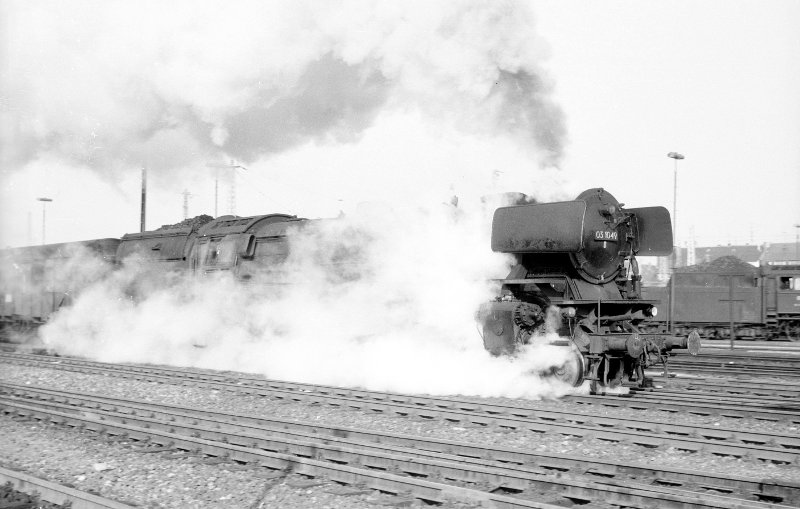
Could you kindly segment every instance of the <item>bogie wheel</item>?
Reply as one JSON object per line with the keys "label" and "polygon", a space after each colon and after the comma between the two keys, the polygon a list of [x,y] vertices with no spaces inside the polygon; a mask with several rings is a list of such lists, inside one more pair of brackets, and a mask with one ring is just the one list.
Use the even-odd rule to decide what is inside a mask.
{"label": "bogie wheel", "polygon": [[789,330],[788,339],[793,342],[800,342],[800,324],[795,323],[790,326]]}
{"label": "bogie wheel", "polygon": [[615,388],[621,385],[624,373],[623,359],[619,358],[604,356],[598,368],[598,380],[600,385],[606,388]]}
{"label": "bogie wheel", "polygon": [[795,342],[800,341],[800,323],[796,322],[783,322],[780,327],[780,336],[790,341]]}

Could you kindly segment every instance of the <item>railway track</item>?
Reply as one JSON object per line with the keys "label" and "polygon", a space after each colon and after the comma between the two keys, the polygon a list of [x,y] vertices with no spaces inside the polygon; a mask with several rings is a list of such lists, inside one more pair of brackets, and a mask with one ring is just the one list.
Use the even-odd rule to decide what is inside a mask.
{"label": "railway track", "polygon": [[35,508],[55,509],[59,508],[84,509],[133,509],[133,507],[116,501],[32,476],[27,474],[0,467],[0,508],[14,509]]}
{"label": "railway track", "polygon": [[[602,500],[607,504],[630,507],[780,507],[775,505],[800,503],[800,484],[770,482],[681,470],[663,470],[563,455],[550,455],[354,429],[243,415],[230,415],[197,409],[131,401],[5,384],[0,402],[4,412],[16,414],[148,441],[159,445],[164,450],[197,451],[229,461],[265,465],[276,470],[292,469],[311,475],[324,475],[345,484],[361,483],[387,491],[411,491],[415,497],[429,503],[439,503],[445,494],[466,500],[496,503],[504,507],[553,507],[546,504],[529,505],[543,496],[562,507],[564,503],[584,504]],[[651,480],[651,484],[640,482],[642,478]]]}
{"label": "railway track", "polygon": [[734,343],[734,347],[731,348],[729,339],[719,339],[713,340],[705,338],[702,342],[701,351],[714,350],[725,350],[747,354],[751,352],[755,353],[770,352],[775,352],[786,353],[792,355],[800,355],[800,342],[795,342],[786,340],[782,341],[773,340],[769,341],[761,340],[762,341],[743,340],[737,339]]}
{"label": "railway track", "polygon": [[[800,416],[798,402],[782,400],[771,403],[773,407],[763,407],[757,399],[734,400],[727,395],[721,399],[717,393],[705,393],[696,392],[690,395],[679,391],[661,393],[660,390],[651,392],[634,392],[625,395],[567,396],[565,400],[588,406],[601,406],[607,408],[622,408],[646,411],[655,410],[677,414],[681,412],[699,416],[716,416],[735,419],[750,419],[796,425],[800,424]],[[715,397],[719,402],[714,402]]]}
{"label": "railway track", "polygon": [[[484,402],[485,416],[476,411],[481,405],[470,399],[455,400],[444,398],[428,397],[272,380],[245,375],[151,366],[110,364],[73,358],[55,358],[36,355],[0,354],[0,360],[70,370],[83,371],[165,383],[176,383],[179,379],[185,384],[260,395],[291,401],[307,401],[402,415],[415,415],[424,419],[446,419],[456,422],[462,421],[480,425],[495,423],[504,416],[512,418],[524,418],[540,411],[539,409],[497,404],[489,408]],[[587,407],[622,408],[647,411],[656,410],[673,413],[683,412],[701,416],[717,416],[738,419],[751,419],[800,425],[800,400],[789,398],[768,400],[760,396],[749,398],[738,395],[722,396],[716,393],[695,392],[690,394],[659,389],[658,391],[613,395],[569,396],[564,399]],[[573,414],[563,413],[551,420],[566,418]],[[515,423],[506,421],[503,427],[516,428]]]}
{"label": "railway track", "polygon": [[[111,365],[75,359],[58,359],[59,369],[73,369],[163,383],[180,383],[248,394],[255,394],[279,399],[363,410],[374,413],[382,413],[513,430],[523,429],[539,433],[557,432],[568,436],[593,437],[615,442],[628,442],[647,447],[670,446],[689,451],[707,450],[717,454],[739,457],[748,456],[778,463],[793,463],[800,451],[800,437],[774,433],[758,433],[729,428],[714,428],[641,419],[606,417],[589,412],[581,413],[460,399],[416,396],[268,380],[252,377],[144,366]],[[574,396],[567,399],[588,406],[619,407],[693,413],[697,415],[717,415],[738,418],[746,417],[764,420],[800,424],[800,405],[782,400],[769,402],[762,398],[756,400],[740,397],[733,400],[721,398],[717,395],[689,395],[678,392],[633,394],[626,397],[612,396]],[[20,361],[39,363],[42,357],[33,356]],[[778,408],[762,408],[765,402]]]}
{"label": "railway track", "polygon": [[671,361],[697,364],[729,363],[740,366],[762,366],[785,367],[791,370],[800,369],[800,349],[794,350],[784,350],[766,351],[762,350],[754,351],[743,350],[739,351],[733,351],[721,349],[703,351],[695,356],[687,355],[683,352],[676,350],[670,358]]}
{"label": "railway track", "polygon": [[681,380],[679,387],[690,392],[721,394],[748,395],[754,397],[771,397],[789,400],[800,398],[800,383],[786,383],[768,382],[760,380],[756,381],[744,381],[740,380],[734,381],[717,378],[694,377]]}
{"label": "railway track", "polygon": [[769,378],[784,380],[794,384],[800,383],[800,357],[781,355],[750,355],[719,353],[706,353],[693,357],[678,355],[671,358],[668,369],[672,373],[681,373],[711,375],[725,376],[739,379],[748,377]]}

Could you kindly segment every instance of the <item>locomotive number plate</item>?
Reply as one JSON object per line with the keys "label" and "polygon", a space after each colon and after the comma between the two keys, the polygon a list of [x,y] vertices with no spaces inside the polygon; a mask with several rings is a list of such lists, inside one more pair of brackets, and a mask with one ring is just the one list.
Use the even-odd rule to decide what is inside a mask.
{"label": "locomotive number plate", "polygon": [[594,233],[594,239],[600,241],[618,241],[618,231],[600,230],[596,230]]}

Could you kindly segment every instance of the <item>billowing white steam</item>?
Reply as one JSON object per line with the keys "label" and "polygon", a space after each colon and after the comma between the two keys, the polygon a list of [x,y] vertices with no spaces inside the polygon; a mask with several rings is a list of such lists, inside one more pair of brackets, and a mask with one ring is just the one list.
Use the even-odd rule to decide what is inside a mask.
{"label": "billowing white steam", "polygon": [[[549,386],[526,374],[534,363],[550,357],[530,352],[514,360],[492,358],[484,351],[472,317],[479,304],[492,296],[486,280],[505,276],[507,259],[488,250],[490,205],[481,205],[480,195],[499,190],[518,190],[546,199],[555,195],[552,167],[558,163],[564,143],[564,117],[550,99],[552,85],[540,66],[546,50],[536,34],[529,3],[485,1],[445,2],[413,1],[132,2],[88,0],[69,2],[3,2],[8,42],[1,86],[12,108],[3,117],[4,163],[21,171],[11,182],[16,189],[34,188],[43,181],[63,184],[57,204],[71,203],[75,226],[123,218],[115,188],[93,193],[91,211],[79,216],[80,198],[60,180],[67,167],[73,186],[81,169],[113,183],[147,165],[152,186],[168,187],[175,196],[191,181],[208,180],[206,162],[233,158],[248,165],[247,178],[261,178],[265,203],[249,213],[290,212],[313,217],[348,210],[345,218],[298,236],[285,276],[294,284],[283,287],[241,286],[223,278],[142,282],[135,263],[91,288],[42,332],[47,343],[61,350],[115,360],[149,361],[259,371],[276,377],[419,392],[530,395],[549,393]],[[347,239],[362,258],[358,281],[339,276],[320,260]],[[135,230],[139,204],[132,204],[130,217],[116,235]],[[23,192],[4,190],[4,210],[25,210],[12,200]],[[1,231],[19,231],[24,218],[0,219]],[[354,208],[359,201],[381,201],[387,205]],[[344,206],[320,211],[320,201]],[[443,205],[457,194],[459,209]],[[164,202],[150,199],[151,211]]]}
{"label": "billowing white steam", "polygon": [[4,111],[3,135],[9,139],[7,162],[20,164],[48,153],[85,164],[105,174],[144,164],[155,171],[185,168],[222,153],[248,162],[308,142],[354,142],[382,111],[421,110],[433,118],[453,123],[466,132],[489,134],[502,132],[538,149],[540,161],[556,162],[561,154],[564,130],[561,110],[549,100],[551,85],[540,69],[544,45],[537,39],[528,5],[522,2],[334,1],[177,1],[173,2],[85,0],[69,2],[4,2],[6,56],[2,89],[10,107]]}
{"label": "billowing white steam", "polygon": [[409,392],[526,396],[556,395],[567,389],[530,373],[551,366],[564,352],[544,346],[530,349],[515,359],[491,357],[484,349],[473,315],[481,302],[490,297],[490,283],[484,278],[488,268],[503,271],[506,259],[487,250],[486,226],[461,209],[445,204],[425,211],[373,208],[356,217],[317,222],[292,235],[290,259],[269,276],[268,282],[258,276],[245,286],[226,277],[177,278],[165,281],[147,276],[136,259],[82,296],[73,308],[64,310],[42,332],[46,345],[61,352],[89,356],[103,360],[152,362],[260,372],[275,378]]}

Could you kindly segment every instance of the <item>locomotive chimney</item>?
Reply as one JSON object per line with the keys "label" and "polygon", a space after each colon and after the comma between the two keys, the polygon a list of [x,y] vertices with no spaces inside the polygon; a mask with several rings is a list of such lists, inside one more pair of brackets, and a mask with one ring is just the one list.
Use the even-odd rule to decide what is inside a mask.
{"label": "locomotive chimney", "polygon": [[146,171],[146,167],[142,166],[141,191],[141,203],[140,226],[140,232],[145,232],[146,216],[146,179],[147,175]]}

